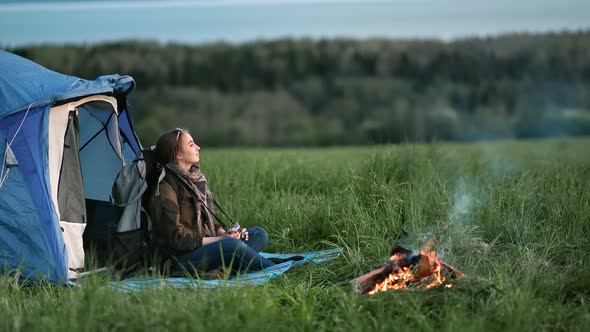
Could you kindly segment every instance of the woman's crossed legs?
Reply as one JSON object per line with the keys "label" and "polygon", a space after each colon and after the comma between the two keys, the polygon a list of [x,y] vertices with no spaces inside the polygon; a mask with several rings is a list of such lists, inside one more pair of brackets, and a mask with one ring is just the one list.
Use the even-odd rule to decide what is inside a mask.
{"label": "woman's crossed legs", "polygon": [[273,262],[259,255],[258,252],[262,251],[268,242],[268,234],[262,227],[252,227],[247,229],[249,234],[249,241],[243,241],[233,238],[228,238],[206,245],[200,247],[190,252],[178,256],[179,269],[187,271],[190,273],[197,271],[203,272],[222,267],[226,267],[237,273],[244,273],[250,271],[257,271],[274,265]]}

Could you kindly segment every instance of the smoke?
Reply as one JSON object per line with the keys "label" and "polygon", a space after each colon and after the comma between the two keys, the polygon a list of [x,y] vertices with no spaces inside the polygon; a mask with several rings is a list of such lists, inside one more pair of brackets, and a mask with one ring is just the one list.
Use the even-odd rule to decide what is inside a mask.
{"label": "smoke", "polygon": [[489,242],[484,239],[484,230],[482,226],[483,210],[490,202],[495,189],[503,183],[521,175],[521,168],[515,160],[509,154],[502,143],[483,143],[476,146],[477,150],[467,155],[462,167],[457,167],[455,171],[456,175],[447,192],[448,197],[446,213],[426,226],[416,228],[405,235],[400,241],[403,246],[416,252],[420,251],[429,241],[435,242],[433,247],[439,257],[452,265],[458,256],[463,263],[466,257],[473,258],[486,253],[489,249]]}
{"label": "smoke", "polygon": [[463,175],[457,178],[450,193],[449,206],[445,216],[423,227],[406,232],[405,236],[400,241],[402,246],[416,252],[421,250],[430,242],[434,242],[433,249],[437,251],[437,256],[443,259],[448,260],[454,251],[453,244],[467,237],[477,229],[477,219],[475,216],[478,208],[485,199],[484,192],[475,183],[471,178]]}
{"label": "smoke", "polygon": [[447,242],[443,243],[444,247],[448,248],[447,255],[477,253],[487,249],[488,244],[483,238],[482,220],[485,216],[483,210],[490,202],[496,190],[505,183],[512,183],[513,179],[520,177],[523,169],[511,155],[506,144],[501,142],[489,142],[477,145],[477,161],[475,161],[478,166],[473,173],[463,172],[456,182],[452,195],[450,208],[446,220],[445,230]]}
{"label": "smoke", "polygon": [[477,192],[467,186],[467,182],[465,178],[460,178],[452,195],[451,203],[451,207],[448,213],[448,219],[449,221],[461,224],[471,223],[473,221],[471,217],[476,204]]}

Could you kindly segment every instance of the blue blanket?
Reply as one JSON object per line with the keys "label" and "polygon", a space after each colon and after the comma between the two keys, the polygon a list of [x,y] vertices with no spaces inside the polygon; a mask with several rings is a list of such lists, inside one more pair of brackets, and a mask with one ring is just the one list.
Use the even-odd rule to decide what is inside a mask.
{"label": "blue blanket", "polygon": [[275,265],[263,270],[232,277],[227,279],[203,280],[199,279],[178,277],[174,278],[167,278],[155,276],[138,276],[120,281],[111,282],[108,287],[115,290],[127,293],[139,292],[146,289],[151,289],[167,287],[179,288],[186,287],[193,287],[210,288],[222,286],[234,286],[255,285],[264,283],[283,274],[290,269],[307,263],[318,264],[338,257],[342,251],[339,247],[327,250],[294,254],[260,253],[264,257],[269,258],[273,257],[278,258],[285,258],[297,255],[305,257],[299,261],[289,261]]}

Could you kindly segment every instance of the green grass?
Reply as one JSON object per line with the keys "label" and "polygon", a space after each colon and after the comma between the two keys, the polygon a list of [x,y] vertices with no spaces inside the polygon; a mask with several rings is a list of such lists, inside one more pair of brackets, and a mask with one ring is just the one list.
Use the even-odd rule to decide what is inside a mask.
{"label": "green grass", "polygon": [[[102,287],[107,281],[98,277],[88,279],[80,287],[66,288],[51,285],[26,287],[7,277],[0,278],[0,329],[14,331],[81,329],[118,331],[169,330],[254,330],[267,329],[308,331],[481,330],[529,331],[536,330],[590,330],[590,171],[590,139],[561,139],[545,141],[387,146],[322,149],[290,149],[208,150],[205,145],[201,153],[202,165],[215,196],[244,226],[262,225],[271,235],[270,251],[305,251],[339,246],[345,249],[342,258],[320,265],[300,267],[265,285],[250,288],[154,290],[135,295],[125,295]],[[433,237],[443,259],[466,274],[452,289],[380,293],[374,296],[356,296],[347,282],[384,262],[392,245],[397,243],[416,250]]]}

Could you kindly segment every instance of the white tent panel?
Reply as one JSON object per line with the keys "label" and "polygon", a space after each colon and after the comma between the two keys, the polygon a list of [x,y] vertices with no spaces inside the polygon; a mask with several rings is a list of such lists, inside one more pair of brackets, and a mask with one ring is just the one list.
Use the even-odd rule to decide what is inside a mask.
{"label": "white tent panel", "polygon": [[114,97],[99,95],[95,95],[65,104],[57,106],[51,108],[50,112],[48,134],[48,156],[51,193],[52,200],[59,218],[58,192],[59,182],[59,178],[63,156],[64,141],[65,133],[67,128],[69,111],[73,111],[80,105],[93,101],[105,101],[112,105],[114,111],[117,112],[117,103]]}
{"label": "white tent panel", "polygon": [[[117,107],[117,103],[115,98],[101,95],[95,95],[51,108],[49,117],[48,140],[48,156],[51,196],[59,220],[60,220],[59,211],[58,196],[59,182],[64,150],[64,139],[68,124],[68,119],[70,111],[77,111],[77,107],[90,102],[103,101],[113,106],[110,112],[114,111],[116,119]],[[86,225],[86,223],[62,221],[60,223],[61,228],[67,255],[67,264],[69,269],[79,269],[84,267],[84,262],[83,235]],[[98,132],[102,127],[93,128]],[[81,128],[81,130],[88,130],[88,128]],[[82,167],[84,173],[84,165]]]}

